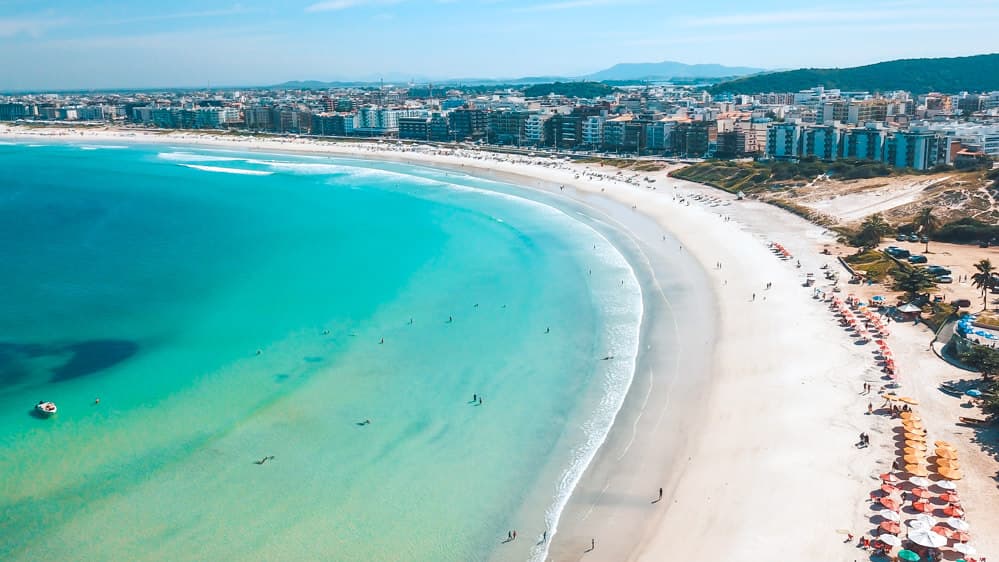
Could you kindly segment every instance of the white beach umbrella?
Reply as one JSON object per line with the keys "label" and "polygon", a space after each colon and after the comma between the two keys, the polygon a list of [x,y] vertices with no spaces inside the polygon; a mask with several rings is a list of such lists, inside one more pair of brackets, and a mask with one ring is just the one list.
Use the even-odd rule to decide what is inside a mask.
{"label": "white beach umbrella", "polygon": [[972,555],[976,553],[977,549],[971,545],[967,543],[958,543],[953,546],[953,549],[965,555]]}
{"label": "white beach umbrella", "polygon": [[942,480],[935,483],[935,485],[943,489],[948,490],[955,490],[957,485],[953,482],[948,480]]}
{"label": "white beach umbrella", "polygon": [[951,517],[945,521],[949,526],[957,530],[962,531],[967,531],[970,527],[969,523],[963,519]]}
{"label": "white beach umbrella", "polygon": [[927,514],[920,514],[907,522],[910,528],[915,529],[930,529],[936,525],[936,520],[931,516]]}
{"label": "white beach umbrella", "polygon": [[908,540],[922,546],[935,548],[939,548],[947,544],[947,538],[929,529],[919,528],[921,529],[912,529],[907,536]]}
{"label": "white beach umbrella", "polygon": [[902,541],[898,536],[893,535],[885,533],[877,537],[877,539],[886,544],[892,546],[900,546]]}
{"label": "white beach umbrella", "polygon": [[931,485],[933,483],[924,477],[914,477],[909,479],[909,481],[917,486],[925,488]]}
{"label": "white beach umbrella", "polygon": [[881,509],[883,510],[876,511],[875,514],[880,516],[885,519],[896,522],[900,522],[900,515],[892,510],[886,509]]}

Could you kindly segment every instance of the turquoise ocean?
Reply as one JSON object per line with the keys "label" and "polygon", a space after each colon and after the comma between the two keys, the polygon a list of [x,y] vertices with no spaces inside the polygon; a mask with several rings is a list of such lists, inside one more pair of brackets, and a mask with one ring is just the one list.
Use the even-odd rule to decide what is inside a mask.
{"label": "turquoise ocean", "polygon": [[[606,434],[632,379],[642,313],[641,290],[627,261],[600,230],[518,187],[447,170],[364,160],[171,146],[17,142],[0,144],[0,557],[4,560],[525,560],[543,557],[542,531],[551,533],[571,489]],[[46,420],[31,414],[38,400],[54,400],[60,412]],[[502,543],[510,529],[518,530],[518,541]]]}

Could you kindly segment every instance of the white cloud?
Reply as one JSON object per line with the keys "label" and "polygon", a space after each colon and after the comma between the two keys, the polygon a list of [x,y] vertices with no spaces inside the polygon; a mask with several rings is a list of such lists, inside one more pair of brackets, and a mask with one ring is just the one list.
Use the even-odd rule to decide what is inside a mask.
{"label": "white cloud", "polygon": [[520,12],[540,12],[566,10],[580,8],[597,6],[618,5],[625,3],[620,0],[565,0],[561,1],[553,2],[519,8],[513,11]]}
{"label": "white cloud", "polygon": [[49,29],[66,25],[70,21],[65,18],[56,18],[40,16],[25,18],[0,18],[0,38],[11,37],[22,35],[26,35],[34,37],[40,36]]}
{"label": "white cloud", "polygon": [[376,5],[394,4],[403,0],[325,0],[310,5],[306,7],[305,12],[312,12],[337,11],[351,8]]}

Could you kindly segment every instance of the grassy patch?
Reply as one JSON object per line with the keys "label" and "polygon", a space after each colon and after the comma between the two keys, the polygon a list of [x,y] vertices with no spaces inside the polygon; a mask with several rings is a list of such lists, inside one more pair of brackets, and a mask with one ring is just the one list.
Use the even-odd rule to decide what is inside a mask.
{"label": "grassy patch", "polygon": [[865,272],[868,278],[876,282],[880,282],[886,279],[889,274],[897,267],[897,264],[881,251],[874,250],[870,250],[857,254],[853,254],[844,258],[847,263],[856,270]]}
{"label": "grassy patch", "polygon": [[977,317],[974,323],[975,326],[991,329],[999,330],[999,315],[993,312],[982,312]]}

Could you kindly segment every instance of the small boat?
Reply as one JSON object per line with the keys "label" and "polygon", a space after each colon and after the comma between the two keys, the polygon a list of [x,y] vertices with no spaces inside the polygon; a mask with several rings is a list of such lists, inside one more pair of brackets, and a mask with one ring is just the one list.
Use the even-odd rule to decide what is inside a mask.
{"label": "small boat", "polygon": [[36,412],[44,417],[48,417],[54,415],[57,411],[56,405],[52,402],[46,402],[40,401],[35,407]]}

